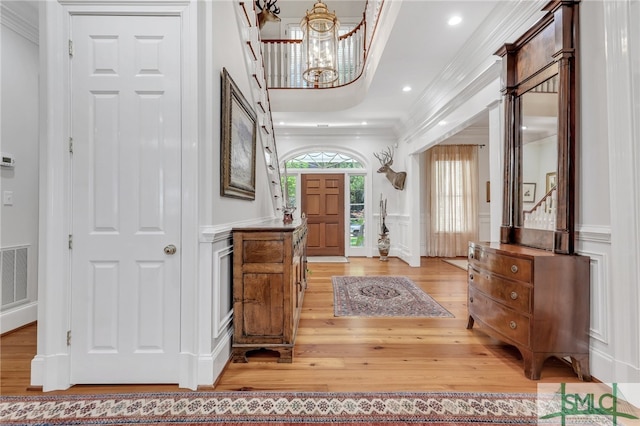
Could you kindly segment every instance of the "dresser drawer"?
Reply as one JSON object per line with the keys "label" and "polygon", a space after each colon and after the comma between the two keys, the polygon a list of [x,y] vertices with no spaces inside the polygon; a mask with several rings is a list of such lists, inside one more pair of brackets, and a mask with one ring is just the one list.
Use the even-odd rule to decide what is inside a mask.
{"label": "dresser drawer", "polygon": [[495,299],[500,301],[512,309],[526,313],[531,313],[531,288],[525,284],[520,282],[508,280],[496,275],[490,273],[469,268],[468,273],[468,282],[470,286]]}
{"label": "dresser drawer", "polygon": [[472,287],[469,287],[469,302],[468,306],[470,316],[485,324],[492,329],[509,338],[519,344],[526,346],[530,345],[529,333],[530,327],[530,321],[528,317],[510,309],[494,301]]}
{"label": "dresser drawer", "polygon": [[468,257],[469,263],[477,269],[482,269],[499,274],[505,277],[530,283],[532,279],[532,264],[530,260],[510,256],[498,253],[486,251],[479,247],[471,245],[469,248],[469,253]]}

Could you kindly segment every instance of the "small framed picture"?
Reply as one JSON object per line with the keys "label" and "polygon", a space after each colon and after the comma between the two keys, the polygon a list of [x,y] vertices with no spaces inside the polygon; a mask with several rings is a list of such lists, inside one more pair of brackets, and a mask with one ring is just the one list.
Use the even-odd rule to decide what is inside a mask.
{"label": "small framed picture", "polygon": [[547,193],[557,185],[557,173],[555,172],[550,172],[546,174],[546,191]]}
{"label": "small framed picture", "polygon": [[535,201],[535,196],[536,184],[534,183],[523,183],[522,192],[522,196],[523,202],[525,202],[530,203]]}
{"label": "small framed picture", "polygon": [[486,202],[489,203],[490,201],[490,192],[491,194],[490,187],[490,181],[486,181]]}

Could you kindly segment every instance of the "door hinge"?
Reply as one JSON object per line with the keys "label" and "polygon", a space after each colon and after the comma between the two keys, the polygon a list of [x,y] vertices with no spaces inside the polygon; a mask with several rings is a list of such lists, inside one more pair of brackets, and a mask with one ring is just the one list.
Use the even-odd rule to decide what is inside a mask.
{"label": "door hinge", "polygon": [[68,330],[66,336],[66,342],[67,346],[70,346],[71,344],[71,330]]}
{"label": "door hinge", "polygon": [[69,234],[68,239],[68,248],[71,249],[73,248],[73,239],[72,234]]}
{"label": "door hinge", "polygon": [[73,151],[73,139],[71,136],[69,139],[69,151],[72,155]]}
{"label": "door hinge", "polygon": [[73,57],[74,52],[73,51],[73,42],[72,40],[68,40],[68,49],[69,57]]}

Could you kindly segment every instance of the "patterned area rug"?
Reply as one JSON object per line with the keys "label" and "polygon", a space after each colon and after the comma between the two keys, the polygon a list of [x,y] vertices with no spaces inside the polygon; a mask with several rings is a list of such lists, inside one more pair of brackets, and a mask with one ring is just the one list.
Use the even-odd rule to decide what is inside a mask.
{"label": "patterned area rug", "polygon": [[441,259],[445,262],[453,265],[457,267],[466,271],[468,268],[468,263],[467,259]]}
{"label": "patterned area rug", "polygon": [[453,317],[453,315],[406,277],[398,276],[332,276],[334,292],[334,316],[395,317]]}
{"label": "patterned area rug", "polygon": [[0,423],[4,425],[98,425],[221,424],[299,424],[332,425],[363,424],[374,425],[429,424],[452,425],[536,424],[538,407],[541,402],[537,394],[497,394],[436,392],[432,393],[317,393],[309,392],[293,393],[271,392],[185,392],[180,393],[88,395],[68,395],[0,397]]}

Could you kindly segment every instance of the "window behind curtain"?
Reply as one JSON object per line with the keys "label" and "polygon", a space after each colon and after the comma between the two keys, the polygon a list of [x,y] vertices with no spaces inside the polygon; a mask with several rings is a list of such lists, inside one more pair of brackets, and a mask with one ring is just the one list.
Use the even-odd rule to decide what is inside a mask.
{"label": "window behind curtain", "polygon": [[428,255],[433,256],[454,257],[467,255],[468,242],[478,238],[478,172],[477,145],[441,145],[430,149],[427,153],[427,185],[429,189],[427,197],[427,210],[430,216],[427,227]]}

